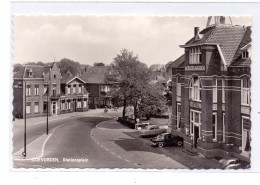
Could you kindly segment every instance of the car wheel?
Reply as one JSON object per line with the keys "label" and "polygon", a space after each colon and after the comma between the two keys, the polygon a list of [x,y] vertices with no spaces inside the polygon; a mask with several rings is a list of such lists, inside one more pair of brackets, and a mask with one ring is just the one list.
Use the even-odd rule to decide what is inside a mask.
{"label": "car wheel", "polygon": [[164,145],[164,143],[160,143],[159,142],[158,147],[163,147]]}
{"label": "car wheel", "polygon": [[183,144],[183,142],[182,141],[178,141],[177,144],[178,146],[182,146]]}

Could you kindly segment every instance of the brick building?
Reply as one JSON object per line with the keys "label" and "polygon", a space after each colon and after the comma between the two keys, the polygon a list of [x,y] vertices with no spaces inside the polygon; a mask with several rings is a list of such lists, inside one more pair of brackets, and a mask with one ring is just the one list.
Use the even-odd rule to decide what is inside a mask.
{"label": "brick building", "polygon": [[55,62],[51,65],[45,65],[47,66],[39,65],[25,65],[21,70],[14,74],[13,79],[13,96],[14,94],[13,103],[13,113],[14,117],[18,117],[22,118],[25,113],[29,117],[44,115],[47,113],[47,109],[49,106],[49,111],[51,115],[59,114],[58,104],[59,106],[60,85],[60,81],[61,77],[59,68],[57,66]]}
{"label": "brick building", "polygon": [[19,118],[23,118],[26,112],[27,117],[33,117],[37,116],[46,115],[48,110],[49,115],[55,115],[63,113],[79,111],[88,111],[88,93],[85,87],[85,82],[80,78],[76,76],[68,76],[62,77],[59,69],[56,63],[51,64],[53,65],[25,65],[21,70],[14,74],[13,79],[13,113],[14,117]]}
{"label": "brick building", "polygon": [[[207,157],[214,157],[219,156],[223,157],[231,155],[249,161],[250,157],[250,131],[251,127],[250,114],[250,89],[251,41],[251,27],[237,26],[230,24],[226,24],[225,17],[217,16],[214,24],[208,24],[206,28],[200,31],[198,27],[194,27],[194,37],[179,47],[184,48],[184,54],[174,61],[169,63],[167,67],[172,70],[172,134],[180,136],[184,138],[184,146],[188,151],[200,153]],[[208,23],[212,20],[208,17]]]}
{"label": "brick building", "polygon": [[96,107],[98,108],[111,107],[111,97],[109,94],[109,93],[111,86],[105,82],[105,77],[108,71],[108,66],[94,66],[86,69],[84,73],[79,77],[85,81],[86,89],[88,90],[89,94],[89,107],[91,108]]}

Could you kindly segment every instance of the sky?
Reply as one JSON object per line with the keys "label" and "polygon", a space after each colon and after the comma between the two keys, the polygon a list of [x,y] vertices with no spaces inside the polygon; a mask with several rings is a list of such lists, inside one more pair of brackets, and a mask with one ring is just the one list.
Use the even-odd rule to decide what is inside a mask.
{"label": "sky", "polygon": [[[92,65],[96,62],[102,62],[106,64],[110,64],[123,48],[127,49],[137,55],[140,61],[147,64],[149,66],[153,64],[165,64],[178,58],[185,51],[178,45],[182,45],[194,36],[194,27],[200,27],[201,30],[206,27],[208,17],[182,17],[166,16],[162,17],[156,16],[106,16],[13,16],[13,63],[19,63],[23,64],[29,62],[51,62],[60,60],[66,58],[85,64]],[[238,25],[251,26],[251,17],[231,17],[233,25]]]}

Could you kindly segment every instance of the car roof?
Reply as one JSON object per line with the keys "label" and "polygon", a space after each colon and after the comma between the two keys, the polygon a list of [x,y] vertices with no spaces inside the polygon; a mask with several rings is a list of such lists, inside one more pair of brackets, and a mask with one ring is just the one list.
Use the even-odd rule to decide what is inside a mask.
{"label": "car roof", "polygon": [[160,126],[157,125],[148,125],[147,128],[158,127]]}

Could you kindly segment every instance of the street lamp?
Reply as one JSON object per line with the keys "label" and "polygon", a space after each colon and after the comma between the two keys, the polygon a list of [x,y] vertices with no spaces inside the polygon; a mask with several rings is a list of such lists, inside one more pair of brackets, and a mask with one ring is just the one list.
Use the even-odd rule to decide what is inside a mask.
{"label": "street lamp", "polygon": [[49,111],[49,82],[47,85],[47,115],[46,128],[46,132],[47,136],[49,132],[49,127],[48,129],[49,125],[48,123]]}
{"label": "street lamp", "polygon": [[26,113],[27,115],[26,108],[27,105],[26,102],[27,104],[26,99],[26,95],[27,97],[26,91],[26,87],[27,89],[26,84],[26,82],[23,78],[24,86],[25,97],[24,100],[25,105],[24,108],[25,106],[24,117],[24,152],[22,154],[25,158],[26,156]]}

